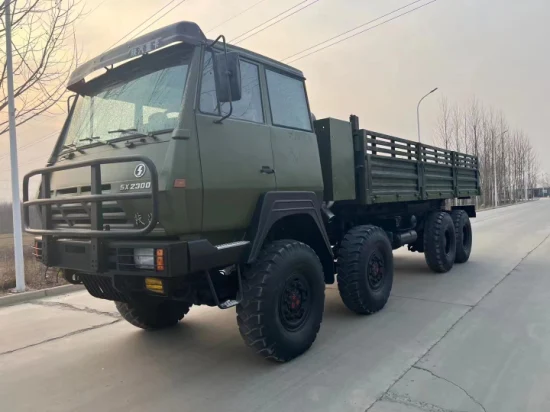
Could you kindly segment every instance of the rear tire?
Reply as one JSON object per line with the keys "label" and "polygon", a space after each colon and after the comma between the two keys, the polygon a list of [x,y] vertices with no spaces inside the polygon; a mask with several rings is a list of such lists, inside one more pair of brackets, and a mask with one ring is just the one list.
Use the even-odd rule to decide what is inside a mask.
{"label": "rear tire", "polygon": [[433,212],[428,215],[425,226],[424,235],[424,242],[425,258],[427,263],[431,270],[437,273],[443,273],[447,272],[453,267],[456,254],[456,238],[453,220],[449,214],[445,212]]}
{"label": "rear tire", "polygon": [[473,240],[471,224],[468,214],[463,210],[455,210],[451,213],[451,217],[454,223],[456,238],[456,252],[455,263],[464,263],[468,261],[472,250],[472,238]]}
{"label": "rear tire", "polygon": [[147,330],[155,330],[162,329],[174,326],[188,313],[192,304],[186,302],[172,301],[167,300],[160,303],[144,301],[120,302],[115,302],[116,308],[124,319],[131,324],[139,328]]}
{"label": "rear tire", "polygon": [[345,305],[351,310],[359,314],[372,314],[382,309],[389,298],[393,282],[393,260],[392,247],[386,234],[381,228],[370,225],[353,227],[344,237],[338,255],[338,273],[337,278],[340,295]]}
{"label": "rear tire", "polygon": [[257,260],[243,277],[243,300],[237,307],[237,321],[241,335],[246,344],[264,358],[280,362],[287,362],[307,351],[315,340],[321,324],[324,310],[325,288],[324,274],[320,260],[314,251],[306,244],[293,240],[279,240],[266,245]]}

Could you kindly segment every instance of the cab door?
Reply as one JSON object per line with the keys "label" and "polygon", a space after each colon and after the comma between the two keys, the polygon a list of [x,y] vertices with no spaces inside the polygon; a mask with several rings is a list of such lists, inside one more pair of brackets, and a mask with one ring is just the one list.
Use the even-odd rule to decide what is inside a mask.
{"label": "cab door", "polygon": [[271,136],[278,191],[314,191],[322,198],[323,184],[318,145],[316,135],[313,130],[304,82],[304,80],[295,76],[266,67],[265,72],[272,127]]}
{"label": "cab door", "polygon": [[207,51],[203,58],[203,70],[197,106],[197,125],[203,181],[203,232],[245,229],[252,218],[258,199],[263,193],[276,189],[270,131],[270,127],[266,124],[260,85],[260,68],[258,64],[241,58],[240,66],[241,72],[242,96],[240,100],[233,103],[233,114],[220,124],[214,122],[229,111],[229,104],[218,105],[216,94],[211,52]]}

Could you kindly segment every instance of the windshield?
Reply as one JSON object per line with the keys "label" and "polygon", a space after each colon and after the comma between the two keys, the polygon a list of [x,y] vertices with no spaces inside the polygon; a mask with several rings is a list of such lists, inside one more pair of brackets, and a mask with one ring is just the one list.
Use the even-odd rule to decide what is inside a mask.
{"label": "windshield", "polygon": [[73,115],[67,133],[65,144],[74,144],[78,146],[99,141],[105,142],[122,137],[140,133],[151,133],[175,129],[181,108],[182,102],[192,50],[190,46],[177,46],[154,54],[145,56],[110,71],[98,78],[93,80],[87,85],[84,93],[78,96]]}

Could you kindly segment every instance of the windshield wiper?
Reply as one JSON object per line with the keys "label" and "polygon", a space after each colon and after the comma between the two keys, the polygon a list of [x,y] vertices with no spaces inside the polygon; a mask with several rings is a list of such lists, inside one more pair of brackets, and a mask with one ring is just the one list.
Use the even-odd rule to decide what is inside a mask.
{"label": "windshield wiper", "polygon": [[108,145],[112,147],[117,147],[114,143],[102,141],[99,136],[94,136],[90,137],[85,137],[78,140],[81,141],[88,141],[91,143],[84,145],[78,146],[74,143],[63,145],[59,154],[58,157],[65,155],[70,157],[70,155],[74,156],[74,152],[77,151],[82,154],[86,152],[82,149],[84,149],[97,144],[104,145]]}
{"label": "windshield wiper", "polygon": [[150,137],[157,141],[158,137],[153,133],[146,133],[138,132],[137,129],[115,129],[117,130],[108,131],[108,133],[132,133],[131,135],[127,136],[122,136],[121,135],[120,140],[129,139]]}
{"label": "windshield wiper", "polygon": [[121,136],[112,140],[116,141],[121,140],[127,140],[127,145],[133,146],[133,143],[130,142],[130,140],[135,139],[142,138],[142,139],[147,137],[151,138],[156,141],[159,139],[158,134],[168,133],[174,130],[171,128],[169,129],[163,129],[157,130],[150,132],[145,133],[137,132],[137,129],[118,129],[107,132],[110,133],[133,133],[126,136]]}
{"label": "windshield wiper", "polygon": [[113,143],[109,141],[104,141],[98,136],[95,136],[91,137],[86,137],[79,140],[82,141],[89,141],[90,143],[86,145],[79,147],[84,147],[84,148],[97,144],[104,145],[108,145],[112,147],[116,147],[117,146]]}
{"label": "windshield wiper", "polygon": [[101,138],[98,136],[94,136],[90,137],[85,137],[78,140],[83,141],[88,141],[93,142],[98,141],[102,143],[104,143],[99,140]]}
{"label": "windshield wiper", "polygon": [[61,146],[61,151],[60,155],[62,154],[69,153],[67,152],[64,153],[63,150],[67,150],[70,152],[78,151],[80,153],[85,153],[83,150],[74,143],[70,144]]}
{"label": "windshield wiper", "polygon": [[128,128],[130,129],[117,129],[108,131],[109,134],[116,133],[126,133],[137,132],[137,129],[133,128]]}

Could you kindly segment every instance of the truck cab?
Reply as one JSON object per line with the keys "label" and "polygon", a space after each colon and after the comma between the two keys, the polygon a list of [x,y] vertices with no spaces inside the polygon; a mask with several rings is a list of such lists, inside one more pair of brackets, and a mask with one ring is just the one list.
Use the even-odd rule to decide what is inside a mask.
{"label": "truck cab", "polygon": [[[158,223],[150,235],[158,235],[211,238],[214,243],[230,242],[242,238],[254,211],[259,195],[269,191],[304,190],[322,193],[323,186],[316,139],[311,120],[303,75],[299,71],[251,52],[208,41],[195,23],[181,22],[157,31],[111,50],[79,68],[70,79],[69,89],[76,93],[67,120],[50,161],[51,165],[75,164],[79,162],[133,155],[147,156],[155,165],[159,175]],[[104,166],[101,183],[109,186],[109,193],[128,193],[150,190],[151,176],[147,166],[138,170],[135,161]],[[214,58],[228,52],[237,55],[240,75],[239,96],[230,102],[219,102]],[[133,203],[104,216],[103,223],[113,231],[144,227],[152,216],[151,204],[143,201]],[[91,183],[87,170],[71,169],[52,173],[50,184],[55,196],[86,192]],[[51,228],[87,230],[89,221],[80,213],[66,216],[55,215]]]}

